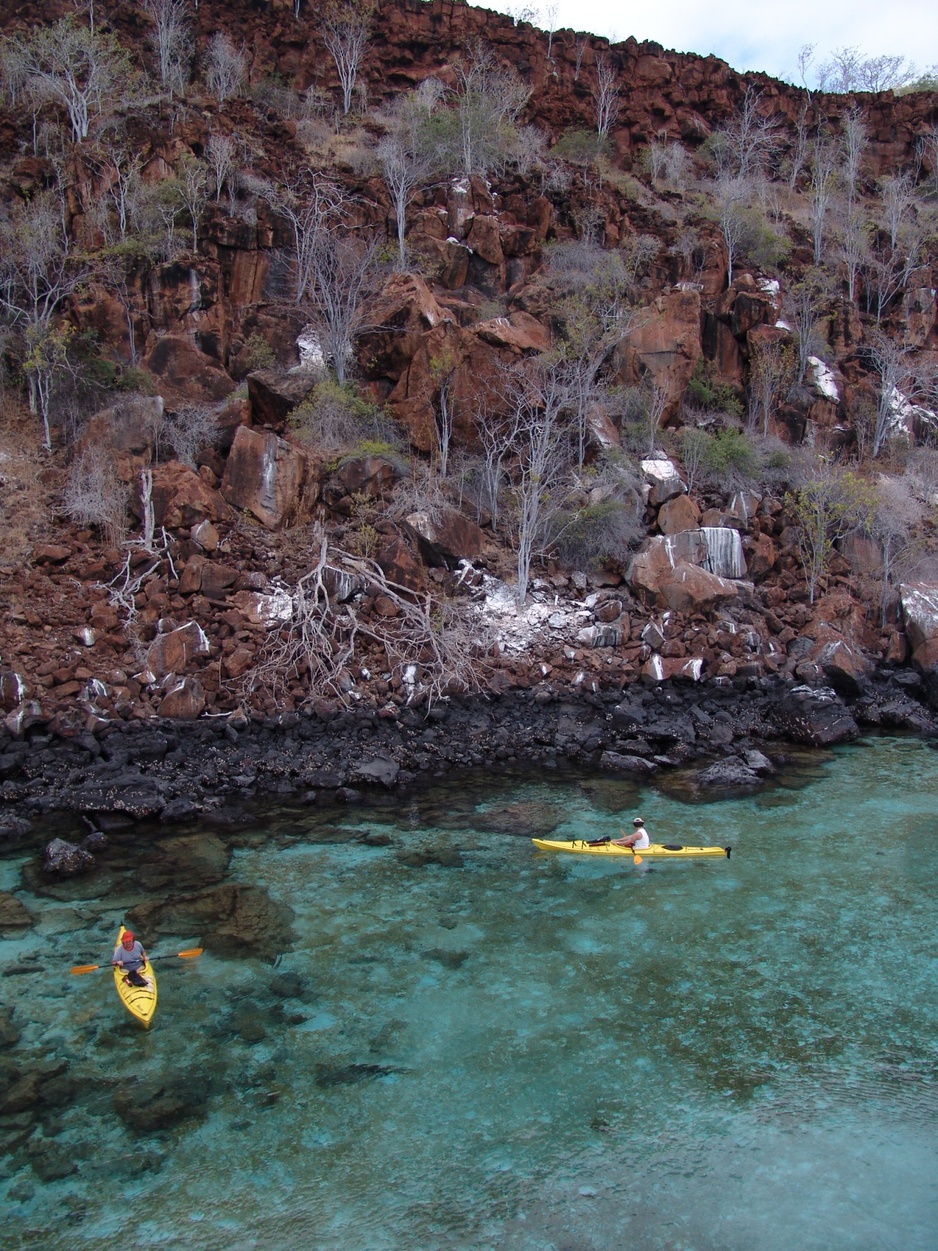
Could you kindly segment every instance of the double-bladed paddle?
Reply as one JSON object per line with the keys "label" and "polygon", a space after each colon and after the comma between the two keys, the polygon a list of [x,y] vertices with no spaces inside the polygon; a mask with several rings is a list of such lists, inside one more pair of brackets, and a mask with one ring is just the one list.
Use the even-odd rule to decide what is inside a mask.
{"label": "double-bladed paddle", "polygon": [[[156,960],[171,958],[179,958],[188,959],[195,958],[203,953],[204,948],[198,947],[174,953],[164,953],[149,957],[147,963]],[[104,965],[94,964],[74,966],[69,970],[72,975],[83,975],[104,968],[113,968],[111,964]]]}

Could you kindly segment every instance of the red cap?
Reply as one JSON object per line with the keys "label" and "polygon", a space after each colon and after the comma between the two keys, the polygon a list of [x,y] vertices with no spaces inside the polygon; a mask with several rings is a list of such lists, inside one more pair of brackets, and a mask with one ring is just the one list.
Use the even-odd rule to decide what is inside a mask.
{"label": "red cap", "polygon": [[135,940],[134,934],[129,930],[124,930],[121,941],[125,944],[132,944]]}

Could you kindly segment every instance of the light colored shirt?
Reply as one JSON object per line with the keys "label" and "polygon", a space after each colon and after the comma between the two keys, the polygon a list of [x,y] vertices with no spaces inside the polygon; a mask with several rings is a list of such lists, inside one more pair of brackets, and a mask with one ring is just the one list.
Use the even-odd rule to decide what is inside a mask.
{"label": "light colored shirt", "polygon": [[647,830],[643,827],[639,827],[640,836],[632,845],[633,849],[638,850],[648,848],[650,845],[650,838]]}
{"label": "light colored shirt", "polygon": [[146,962],[145,952],[140,942],[135,940],[129,951],[121,942],[115,949],[111,962],[118,964],[126,971],[135,971],[141,968]]}

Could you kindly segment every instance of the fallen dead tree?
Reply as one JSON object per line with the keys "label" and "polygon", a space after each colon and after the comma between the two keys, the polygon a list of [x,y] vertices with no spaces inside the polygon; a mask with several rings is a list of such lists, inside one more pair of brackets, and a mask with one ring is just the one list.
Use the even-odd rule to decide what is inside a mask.
{"label": "fallen dead tree", "polygon": [[[278,702],[301,679],[308,699],[330,695],[347,704],[358,697],[353,667],[367,679],[373,675],[359,666],[363,651],[380,652],[381,678],[399,683],[407,693],[407,702],[432,703],[445,695],[479,689],[483,658],[488,650],[484,627],[467,601],[432,591],[415,592],[389,579],[376,561],[331,547],[325,534],[320,532],[317,561],[292,589],[293,619],[266,640],[257,664],[244,677],[252,694],[264,689]],[[382,615],[360,610],[363,599],[382,600]]]}

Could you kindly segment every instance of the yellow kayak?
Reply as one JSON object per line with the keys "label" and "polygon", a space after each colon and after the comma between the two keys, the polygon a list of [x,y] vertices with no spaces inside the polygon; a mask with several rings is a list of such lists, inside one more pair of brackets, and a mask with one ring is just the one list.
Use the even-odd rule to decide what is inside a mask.
{"label": "yellow kayak", "polygon": [[591,842],[583,840],[559,841],[534,838],[532,842],[540,850],[609,857],[674,858],[709,857],[730,857],[731,847],[652,844],[645,848],[635,850],[614,844],[610,841],[599,841]]}
{"label": "yellow kayak", "polygon": [[[149,960],[139,971],[147,984],[141,987],[125,983],[123,971],[116,965],[113,970],[114,981],[119,998],[129,1013],[147,1029],[155,1012],[157,1001],[157,985],[155,973],[152,968],[152,964]],[[126,927],[120,925],[115,949],[119,947]]]}

